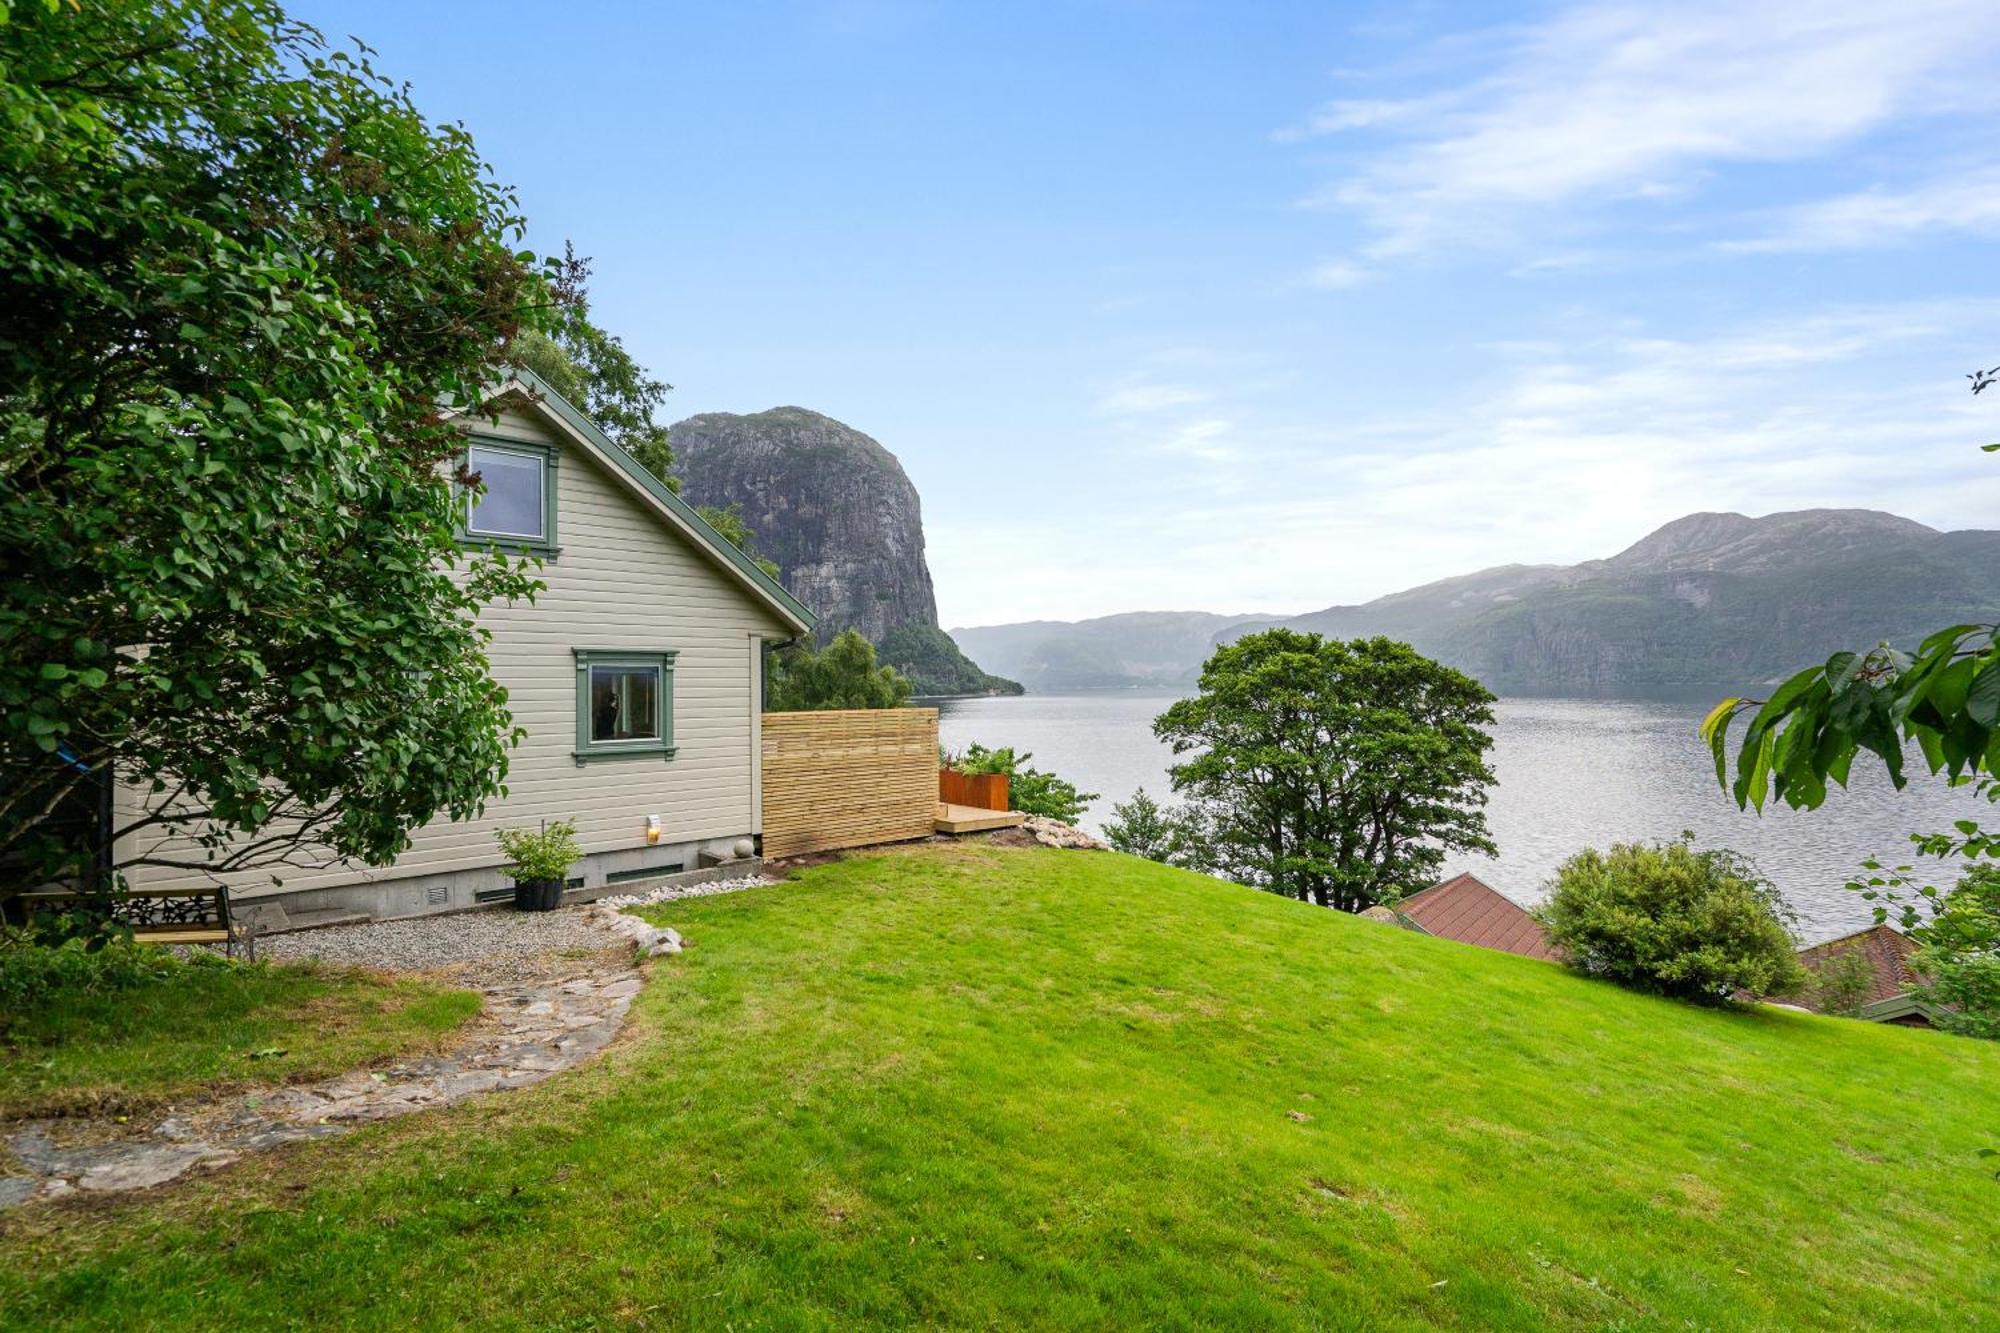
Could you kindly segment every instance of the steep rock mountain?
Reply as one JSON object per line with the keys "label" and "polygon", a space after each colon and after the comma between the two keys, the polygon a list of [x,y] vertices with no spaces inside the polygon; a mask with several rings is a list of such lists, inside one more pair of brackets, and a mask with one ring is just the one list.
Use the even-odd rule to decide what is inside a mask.
{"label": "steep rock mountain", "polygon": [[819,615],[822,640],[852,627],[876,644],[882,658],[909,674],[921,694],[949,694],[1017,690],[1018,686],[980,671],[938,628],[933,583],[927,566],[919,496],[895,456],[874,439],[827,416],[798,407],[781,407],[750,415],[712,413],[693,416],[669,428],[684,498],[695,504],[739,508],[759,553],[777,562],[785,588]]}
{"label": "steep rock mountain", "polygon": [[1290,618],[1213,616],[1204,640],[1199,613],[1148,613],[1067,624],[1048,622],[954,630],[959,643],[1042,689],[1190,682],[1214,645],[1275,624],[1342,637],[1382,634],[1400,639],[1504,692],[1609,694],[1744,687],[1764,683],[1843,648],[1887,640],[1907,645],[1947,623],[2000,621],[2000,531],[1940,532],[1903,517],[1868,510],[1810,510],[1753,517],[1730,513],[1699,513],[1671,522],[1616,555],[1575,565],[1504,565],[1398,592],[1364,604],[1332,607]]}

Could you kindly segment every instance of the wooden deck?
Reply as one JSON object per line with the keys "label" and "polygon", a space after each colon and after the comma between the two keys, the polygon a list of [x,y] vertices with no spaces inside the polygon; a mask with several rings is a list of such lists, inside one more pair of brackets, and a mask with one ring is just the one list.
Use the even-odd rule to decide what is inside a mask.
{"label": "wooden deck", "polygon": [[1026,817],[1018,812],[988,810],[969,806],[939,802],[936,808],[935,833],[957,835],[1020,826]]}

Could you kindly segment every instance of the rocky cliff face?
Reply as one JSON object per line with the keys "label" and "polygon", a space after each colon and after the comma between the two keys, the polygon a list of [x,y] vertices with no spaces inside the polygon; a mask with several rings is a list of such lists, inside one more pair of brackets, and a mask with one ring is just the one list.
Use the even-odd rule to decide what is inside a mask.
{"label": "rocky cliff face", "polygon": [[987,676],[955,650],[938,629],[933,583],[925,559],[920,497],[894,455],[872,438],[827,416],[798,407],[781,407],[750,415],[711,413],[688,418],[669,429],[684,497],[694,504],[739,508],[759,553],[777,562],[784,587],[819,616],[822,640],[851,627],[878,645],[882,658],[910,674],[920,693],[977,693],[1011,685]]}

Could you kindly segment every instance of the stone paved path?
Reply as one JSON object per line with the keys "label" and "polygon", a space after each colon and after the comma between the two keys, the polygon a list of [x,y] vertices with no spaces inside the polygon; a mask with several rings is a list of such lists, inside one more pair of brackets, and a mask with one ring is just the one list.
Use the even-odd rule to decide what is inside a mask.
{"label": "stone paved path", "polygon": [[538,1083],[595,1055],[615,1037],[641,984],[637,956],[678,950],[678,936],[601,910],[593,913],[604,951],[585,961],[564,960],[542,978],[481,987],[485,1010],[453,1050],[298,1086],[260,1090],[181,1109],[136,1132],[124,1125],[109,1139],[101,1122],[41,1121],[14,1126],[5,1143],[19,1167],[0,1166],[0,1209],[76,1191],[109,1192],[161,1185],[197,1168],[223,1166],[250,1151],[342,1133],[360,1124],[456,1102],[468,1096]]}

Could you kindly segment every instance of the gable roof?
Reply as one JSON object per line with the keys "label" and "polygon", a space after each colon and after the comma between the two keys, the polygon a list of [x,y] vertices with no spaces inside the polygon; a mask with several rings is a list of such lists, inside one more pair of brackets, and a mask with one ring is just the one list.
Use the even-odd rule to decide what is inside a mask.
{"label": "gable roof", "polygon": [[1540,925],[1527,911],[1470,874],[1461,874],[1402,900],[1394,909],[1398,917],[1406,924],[1425,933],[1477,946],[1550,961],[1561,959]]}
{"label": "gable roof", "polygon": [[1911,961],[1918,948],[1915,942],[1886,924],[1878,924],[1799,951],[1798,958],[1811,971],[1844,953],[1859,952],[1869,967],[1870,982],[1860,1004],[1860,1016],[1879,1020],[1914,1014],[1929,1016],[1928,1007],[1917,1002],[1910,992],[1920,981]]}
{"label": "gable roof", "polygon": [[535,373],[525,368],[509,368],[504,378],[489,387],[481,408],[493,408],[508,400],[520,401],[553,427],[560,436],[599,458],[608,470],[654,516],[691,543],[753,597],[799,634],[811,634],[818,617],[753,562],[746,554],[714,530],[696,510],[644,467]]}

